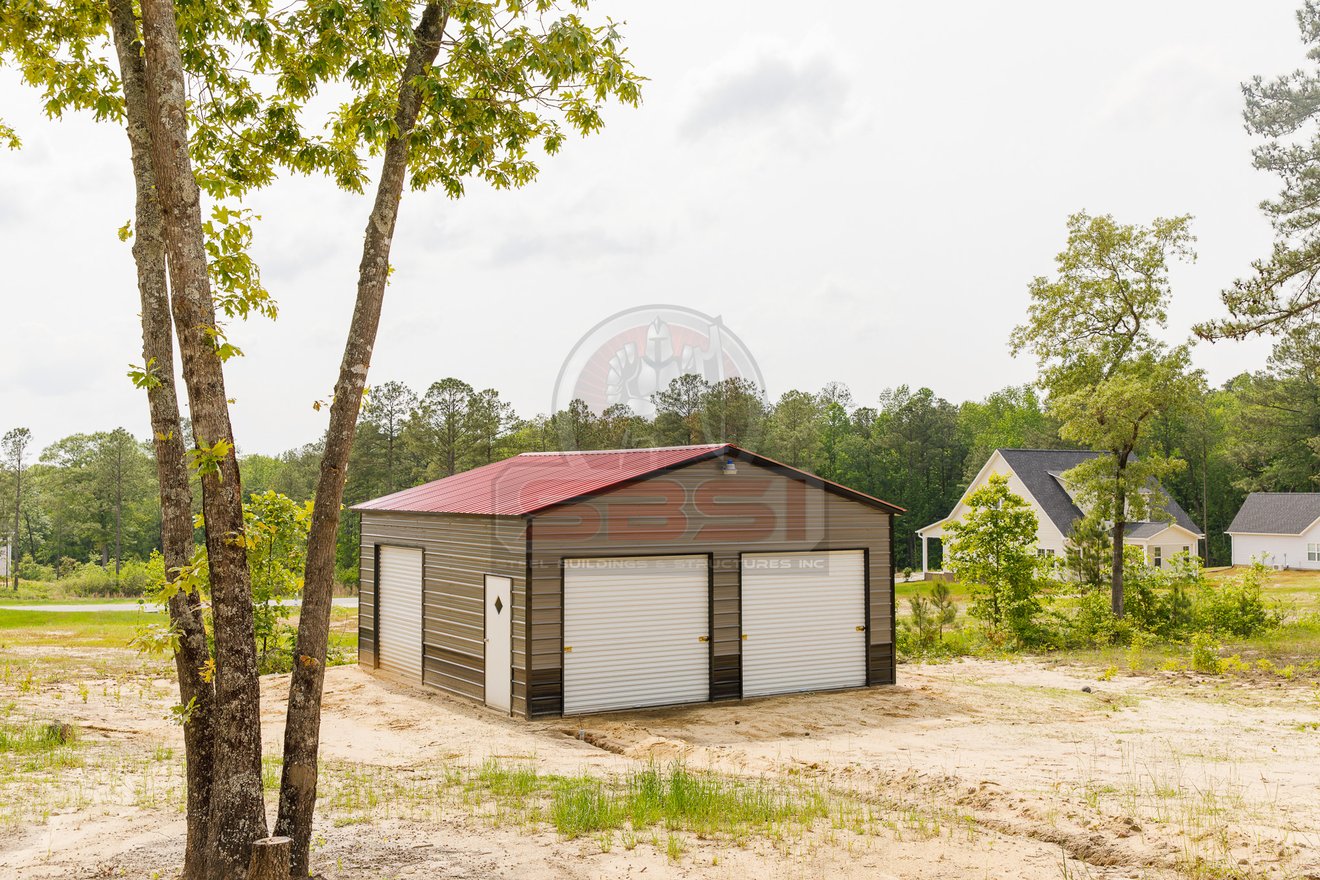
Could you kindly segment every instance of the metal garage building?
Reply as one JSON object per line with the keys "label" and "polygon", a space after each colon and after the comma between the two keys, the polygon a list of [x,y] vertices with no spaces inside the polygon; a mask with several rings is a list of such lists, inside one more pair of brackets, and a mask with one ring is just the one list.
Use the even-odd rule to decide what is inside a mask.
{"label": "metal garage building", "polygon": [[355,506],[361,515],[360,663],[396,680],[430,685],[521,717],[581,713],[893,683],[895,678],[892,525],[901,508],[727,444],[672,448],[560,453],[528,453]]}

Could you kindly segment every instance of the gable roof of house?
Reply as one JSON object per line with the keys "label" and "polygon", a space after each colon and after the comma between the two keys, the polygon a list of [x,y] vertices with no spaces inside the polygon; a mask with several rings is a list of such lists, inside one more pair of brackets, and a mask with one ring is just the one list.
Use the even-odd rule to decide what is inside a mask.
{"label": "gable roof of house", "polygon": [[[1097,452],[1082,450],[1033,449],[1001,449],[997,450],[1025,486],[1048,517],[1064,536],[1068,535],[1074,522],[1084,514],[1064,488],[1061,476],[1066,471],[1097,456]],[[1176,524],[1197,535],[1202,535],[1201,529],[1170,495],[1164,508]],[[1151,531],[1152,535],[1166,527],[1168,523],[1158,522],[1159,529]],[[1144,537],[1138,530],[1129,535],[1134,538]]]}
{"label": "gable roof of house", "polygon": [[1320,518],[1320,493],[1288,493],[1254,492],[1249,494],[1226,532],[1239,533],[1299,535]]}
{"label": "gable roof of house", "polygon": [[515,516],[531,514],[570,502],[590,497],[684,465],[725,456],[757,464],[847,498],[893,513],[905,512],[901,507],[726,443],[673,447],[613,450],[526,453],[351,506],[353,510]]}

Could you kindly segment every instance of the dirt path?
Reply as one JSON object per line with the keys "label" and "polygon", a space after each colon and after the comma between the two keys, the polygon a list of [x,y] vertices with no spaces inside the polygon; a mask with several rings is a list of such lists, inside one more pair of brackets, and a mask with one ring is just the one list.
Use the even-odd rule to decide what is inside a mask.
{"label": "dirt path", "polygon": [[[507,719],[437,692],[393,686],[348,666],[328,673],[323,742],[324,761],[351,780],[327,793],[314,860],[327,877],[769,878],[982,877],[1320,877],[1320,703],[1309,686],[1230,683],[1166,677],[1129,677],[1101,683],[1084,672],[1037,663],[985,661],[901,668],[901,687],[530,723]],[[10,676],[0,683],[0,702],[13,701],[31,716],[70,719],[84,728],[83,765],[58,772],[58,785],[33,790],[20,820],[0,827],[0,877],[167,876],[179,858],[178,730],[163,720],[172,697],[169,680],[127,676],[97,678],[67,655],[60,676],[19,695]],[[676,854],[664,831],[623,838],[563,840],[545,826],[480,817],[463,793],[428,794],[445,767],[476,765],[488,757],[535,767],[540,773],[608,775],[679,759],[691,768],[821,786],[881,817],[862,834],[835,820],[803,836],[755,837],[737,844],[685,835]],[[278,749],[286,679],[267,679],[263,723],[268,748]],[[2,794],[19,793],[12,778]]]}

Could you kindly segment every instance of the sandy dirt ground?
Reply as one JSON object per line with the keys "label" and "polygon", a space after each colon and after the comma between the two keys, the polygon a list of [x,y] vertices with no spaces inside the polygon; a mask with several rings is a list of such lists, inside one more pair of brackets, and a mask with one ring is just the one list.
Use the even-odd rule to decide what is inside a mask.
{"label": "sandy dirt ground", "polygon": [[[1028,661],[967,661],[941,665],[900,667],[899,687],[532,722],[512,720],[437,692],[395,686],[349,666],[328,671],[323,732],[325,778],[313,866],[327,878],[950,878],[1320,878],[1320,692],[1313,683],[1158,674],[1098,680],[1094,670]],[[102,651],[9,652],[6,662],[59,670],[42,681],[9,674],[0,685],[0,703],[14,703],[9,717],[60,719],[82,730],[76,765],[50,772],[38,785],[11,767],[0,788],[0,877],[171,877],[181,858],[180,731],[167,721],[173,682],[150,671],[109,675]],[[561,837],[547,824],[494,817],[456,786],[439,795],[445,767],[474,766],[491,757],[546,773],[616,776],[654,762],[820,789],[872,818],[864,823],[822,821],[808,833],[729,840],[683,835],[678,853],[666,847],[667,832],[645,832],[635,840]],[[269,752],[279,749],[286,679],[272,676],[264,683],[264,732]]]}

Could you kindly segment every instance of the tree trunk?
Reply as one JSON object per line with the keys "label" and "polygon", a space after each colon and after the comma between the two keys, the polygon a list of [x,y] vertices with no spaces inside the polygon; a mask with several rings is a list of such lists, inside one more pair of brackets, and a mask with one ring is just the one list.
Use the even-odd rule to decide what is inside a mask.
{"label": "tree trunk", "polygon": [[1201,526],[1205,534],[1204,542],[1203,565],[1208,567],[1210,563],[1209,557],[1210,551],[1210,538],[1208,508],[1208,450],[1203,442],[1202,451]]}
{"label": "tree trunk", "polygon": [[13,535],[9,550],[10,557],[8,561],[13,589],[17,593],[19,586],[18,556],[20,556],[19,545],[20,510],[21,500],[21,480],[22,464],[21,459],[15,463],[15,501]]}
{"label": "tree trunk", "polygon": [[1111,586],[1111,605],[1114,616],[1121,618],[1123,614],[1123,575],[1124,541],[1126,518],[1126,497],[1124,475],[1126,456],[1119,458],[1114,501],[1115,519],[1113,531],[1113,544]]}
{"label": "tree trunk", "polygon": [[288,837],[275,836],[254,841],[247,880],[289,880],[290,874],[289,854],[291,841]]}
{"label": "tree trunk", "polygon": [[116,461],[115,486],[116,490],[115,507],[115,573],[117,582],[121,571],[122,537],[122,518],[123,462],[122,438],[116,438]]}
{"label": "tree trunk", "polygon": [[389,267],[389,256],[408,163],[409,140],[419,112],[421,97],[413,83],[435,62],[447,20],[447,3],[433,0],[424,8],[399,85],[395,121],[399,135],[386,144],[376,199],[366,229],[355,307],[335,389],[318,480],[309,535],[304,588],[286,721],[279,809],[275,834],[292,837],[291,876],[302,879],[309,874],[309,850],[316,793],[321,704],[332,598],[336,541],[347,466],[379,322]]}
{"label": "tree trunk", "polygon": [[174,324],[181,355],[194,438],[199,448],[214,450],[221,441],[227,445],[208,467],[201,468],[202,503],[210,578],[215,646],[215,723],[207,876],[216,880],[240,880],[246,875],[252,842],[267,836],[261,774],[260,684],[257,665],[250,578],[245,552],[241,487],[221,361],[211,334],[217,328],[201,219],[200,196],[189,157],[184,78],[173,6],[170,0],[142,0],[148,131],[167,254]]}
{"label": "tree trunk", "polygon": [[[140,297],[144,365],[149,365],[159,381],[147,391],[162,515],[161,540],[167,580],[174,580],[179,569],[190,562],[193,552],[192,502],[175,381],[172,328],[166,277],[166,257],[161,218],[150,157],[143,62],[132,0],[110,0],[109,7],[125,96],[126,118],[136,190],[135,235],[133,249]],[[174,655],[182,705],[194,707],[184,727],[187,803],[187,831],[182,880],[201,880],[205,877],[213,758],[214,690],[203,674],[210,657],[198,595],[175,593],[167,605],[173,626],[181,634]]]}

